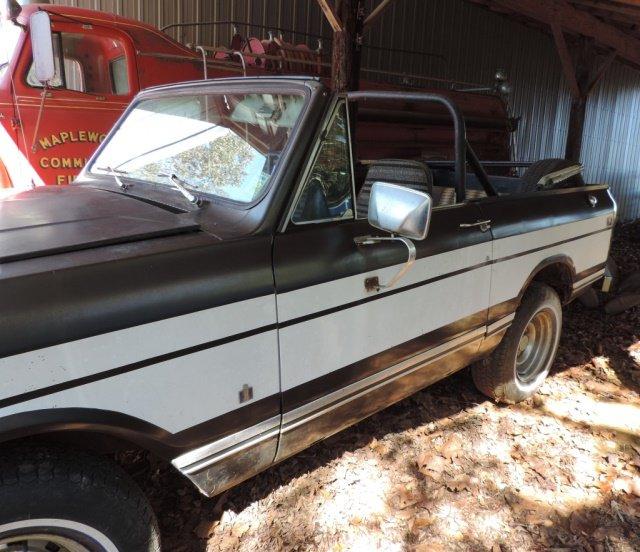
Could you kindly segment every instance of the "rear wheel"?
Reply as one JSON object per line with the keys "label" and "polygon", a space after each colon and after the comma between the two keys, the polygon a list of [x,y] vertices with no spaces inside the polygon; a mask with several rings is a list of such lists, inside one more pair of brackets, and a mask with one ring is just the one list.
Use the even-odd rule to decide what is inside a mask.
{"label": "rear wheel", "polygon": [[526,292],[512,324],[502,341],[489,358],[474,366],[472,372],[475,384],[483,393],[500,402],[517,403],[533,395],[543,382],[547,375],[555,358],[561,332],[562,320],[561,304],[557,293],[545,284],[534,282]]}
{"label": "rear wheel", "polygon": [[0,461],[0,552],[155,552],[160,550],[159,532],[154,515],[143,493],[119,467],[105,458],[83,452],[54,447],[25,446],[1,451]]}

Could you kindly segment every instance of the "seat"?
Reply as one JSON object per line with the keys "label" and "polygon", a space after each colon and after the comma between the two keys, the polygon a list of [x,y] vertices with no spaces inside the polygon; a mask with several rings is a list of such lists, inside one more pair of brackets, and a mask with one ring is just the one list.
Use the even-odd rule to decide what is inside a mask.
{"label": "seat", "polygon": [[431,194],[433,190],[433,176],[431,171],[425,163],[419,161],[396,159],[384,159],[370,162],[365,180],[357,196],[356,209],[358,218],[367,218],[369,202],[372,187],[374,182],[379,181],[395,184]]}

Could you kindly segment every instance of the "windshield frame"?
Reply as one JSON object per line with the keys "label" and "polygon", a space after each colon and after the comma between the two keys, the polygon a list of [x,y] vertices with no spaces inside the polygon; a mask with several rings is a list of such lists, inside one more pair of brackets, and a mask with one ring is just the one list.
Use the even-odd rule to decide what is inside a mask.
{"label": "windshield frame", "polygon": [[[313,84],[317,84],[317,90],[321,87],[320,83],[306,79],[250,77],[221,79],[176,84],[149,89],[140,93],[129,106],[94,153],[76,181],[80,185],[90,179],[101,178],[114,179],[107,173],[98,169],[99,164],[98,159],[103,150],[119,131],[123,123],[141,102],[153,99],[211,94],[251,94],[255,93],[276,94],[297,94],[303,98],[303,106],[276,167],[267,184],[258,196],[250,202],[244,202],[205,192],[198,191],[198,195],[209,203],[219,204],[242,210],[251,209],[264,200],[274,187],[275,183],[280,181],[281,175],[289,160],[294,145],[307,119],[315,90]],[[168,194],[173,198],[171,203],[183,205],[186,201],[172,186],[119,174],[121,179],[136,184],[126,190],[125,194],[145,198]]]}

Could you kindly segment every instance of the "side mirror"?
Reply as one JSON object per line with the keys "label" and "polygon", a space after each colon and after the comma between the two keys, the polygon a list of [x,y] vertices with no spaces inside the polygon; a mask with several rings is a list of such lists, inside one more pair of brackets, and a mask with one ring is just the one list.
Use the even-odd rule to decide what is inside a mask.
{"label": "side mirror", "polygon": [[55,77],[55,68],[50,18],[48,13],[44,11],[37,11],[30,17],[29,26],[33,55],[35,74],[38,81],[44,84],[50,82]]}
{"label": "side mirror", "polygon": [[427,235],[431,218],[432,200],[429,194],[398,185],[382,182],[375,182],[372,187],[369,203],[368,219],[370,224],[375,227],[406,238],[417,240],[424,240]]}
{"label": "side mirror", "polygon": [[416,260],[417,253],[416,248],[411,240],[424,240],[427,235],[431,218],[432,200],[429,194],[398,185],[382,182],[374,182],[370,194],[368,220],[370,225],[393,234],[392,236],[363,236],[355,238],[355,242],[359,247],[372,245],[382,242],[396,241],[404,243],[408,250],[408,260],[398,273],[385,284],[381,284],[377,276],[365,280],[365,290],[370,291],[379,291],[393,287],[408,271]]}

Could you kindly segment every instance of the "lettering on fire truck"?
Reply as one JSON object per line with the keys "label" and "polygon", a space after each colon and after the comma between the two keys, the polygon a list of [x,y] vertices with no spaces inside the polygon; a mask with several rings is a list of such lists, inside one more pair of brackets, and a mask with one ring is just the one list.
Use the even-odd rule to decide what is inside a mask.
{"label": "lettering on fire truck", "polygon": [[39,143],[42,149],[46,150],[62,144],[71,143],[91,143],[98,144],[102,142],[107,134],[94,131],[81,130],[79,131],[62,131],[58,133],[43,137],[39,139]]}
{"label": "lettering on fire truck", "polygon": [[[46,151],[66,144],[81,143],[99,144],[105,139],[106,134],[98,131],[84,130],[70,131],[63,131],[39,138],[38,142],[42,150]],[[44,156],[39,159],[39,166],[43,169],[74,169],[74,174],[57,174],[55,177],[57,186],[71,183],[79,170],[83,168],[89,158],[81,156],[67,156],[63,157],[59,156]]]}

